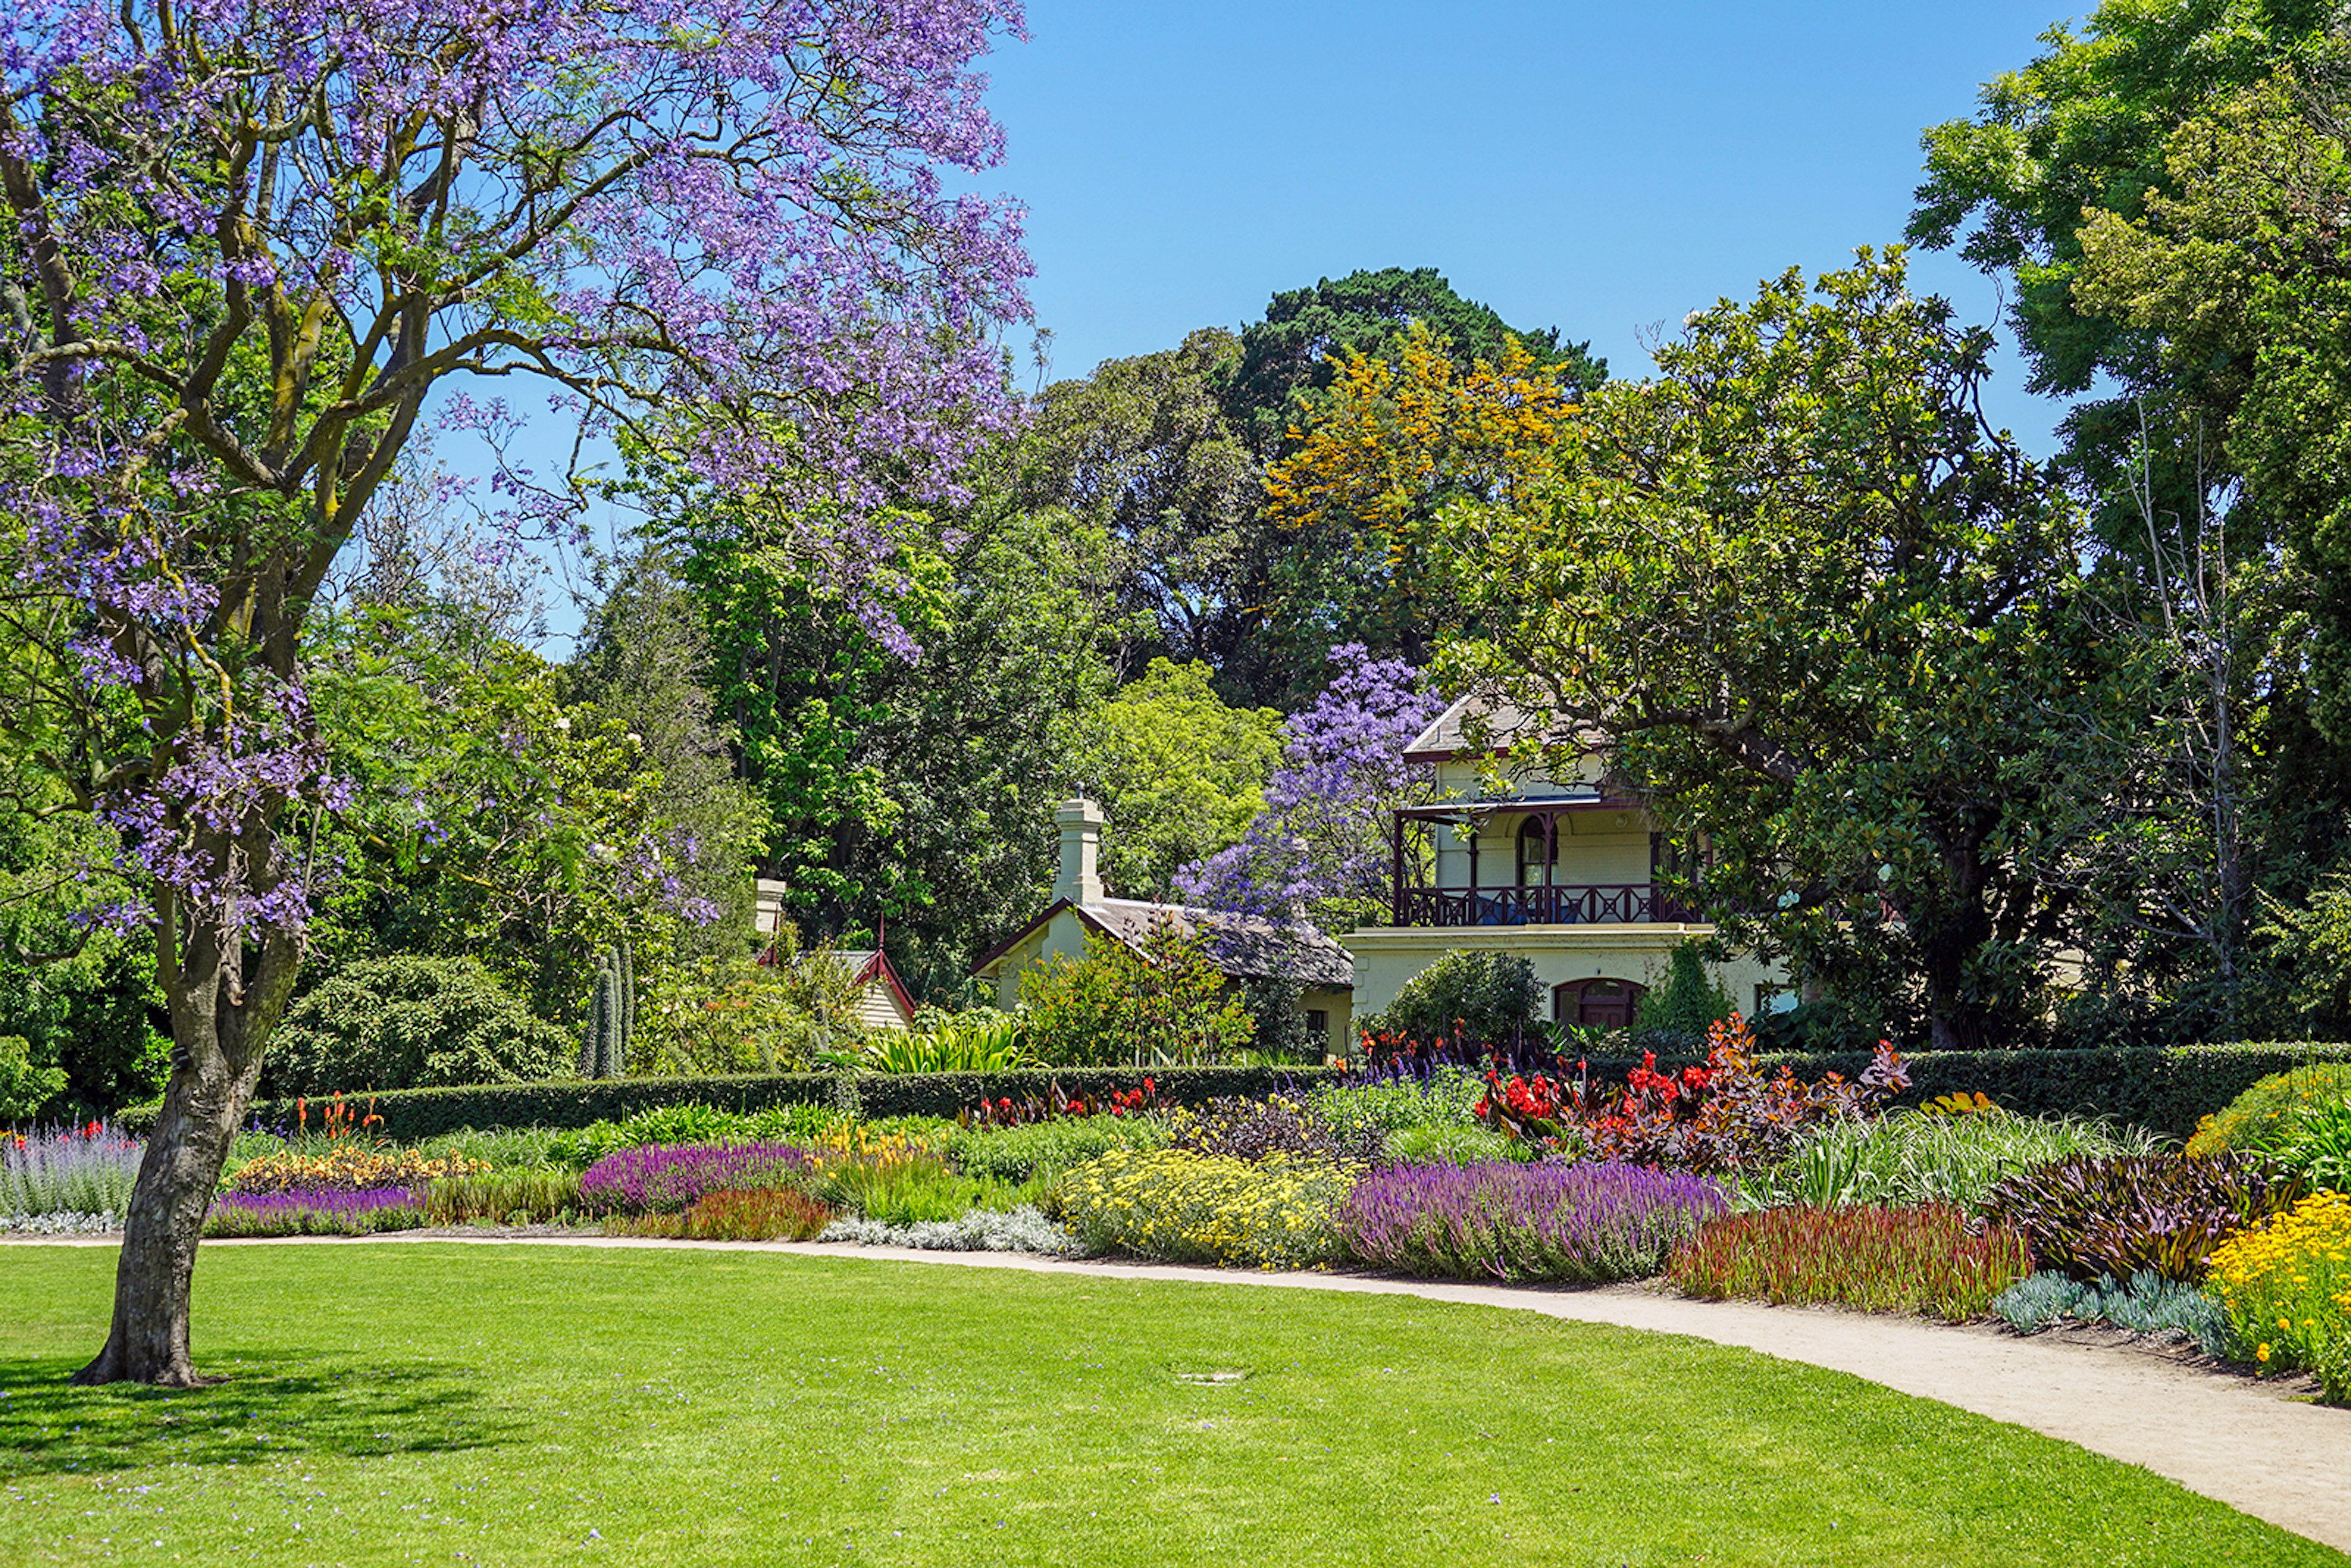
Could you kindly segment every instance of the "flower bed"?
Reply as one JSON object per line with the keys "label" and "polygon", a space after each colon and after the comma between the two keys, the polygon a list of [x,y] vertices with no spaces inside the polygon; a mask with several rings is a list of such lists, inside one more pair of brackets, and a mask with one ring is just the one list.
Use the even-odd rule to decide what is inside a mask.
{"label": "flower bed", "polygon": [[2220,1298],[2240,1353],[2266,1370],[2299,1367],[2316,1375],[2329,1399],[2351,1404],[2351,1195],[2328,1191],[2307,1196],[2290,1211],[2218,1246],[2209,1259],[2210,1286]]}
{"label": "flower bed", "polygon": [[227,1190],[237,1195],[337,1190],[353,1192],[419,1186],[440,1178],[466,1176],[486,1167],[460,1156],[434,1157],[413,1148],[369,1146],[348,1140],[337,1142],[325,1155],[302,1154],[286,1150],[247,1161],[231,1176]]}
{"label": "flower bed", "polygon": [[603,1156],[580,1176],[580,1189],[583,1207],[598,1211],[679,1213],[706,1194],[718,1191],[779,1187],[799,1185],[813,1166],[809,1153],[799,1146],[775,1142],[721,1145],[661,1145],[623,1149]]}
{"label": "flower bed", "polygon": [[1985,1197],[1981,1210],[1991,1220],[2028,1236],[2036,1264],[2086,1281],[2107,1276],[2125,1281],[2143,1270],[2189,1283],[2202,1280],[2208,1254],[2224,1239],[2293,1205],[2305,1188],[2262,1158],[2233,1155],[2199,1157],[2164,1154],[2145,1156],[2074,1157],[2041,1165],[2001,1180]]}
{"label": "flower bed", "polygon": [[1755,1298],[1779,1304],[1834,1304],[1869,1311],[1929,1313],[1958,1322],[1984,1313],[1995,1298],[2029,1272],[2029,1260],[2022,1237],[1996,1226],[1976,1231],[1961,1211],[1942,1204],[1913,1207],[1789,1207],[1742,1214],[1714,1221],[1674,1251],[1667,1271],[1670,1281],[1686,1294],[1707,1299]]}
{"label": "flower bed", "polygon": [[1277,1154],[1261,1162],[1172,1149],[1110,1152],[1073,1172],[1051,1195],[1058,1217],[1090,1251],[1118,1251],[1162,1260],[1270,1268],[1303,1268],[1329,1262],[1341,1251],[1332,1216],[1356,1177],[1351,1168],[1318,1161],[1296,1161]]}
{"label": "flower bed", "polygon": [[1500,1163],[1467,1166],[1441,1164],[1393,1166],[1358,1181],[1336,1212],[1332,1226],[1351,1254],[1367,1264],[1425,1276],[1593,1282],[1644,1277],[1657,1271],[1674,1247],[1729,1207],[1722,1187],[1708,1179],[1624,1165],[1531,1165]]}
{"label": "flower bed", "polygon": [[0,1132],[0,1215],[24,1217],[53,1215],[120,1216],[127,1212],[144,1148],[143,1141],[119,1134],[103,1122],[92,1122],[78,1127],[65,1127],[23,1134]]}
{"label": "flower bed", "polygon": [[216,1198],[204,1226],[206,1237],[240,1238],[298,1235],[355,1235],[420,1228],[427,1219],[419,1193],[406,1186],[367,1189],[319,1188],[256,1193],[227,1193]]}
{"label": "flower bed", "polygon": [[681,1214],[651,1213],[607,1221],[606,1229],[611,1234],[726,1240],[806,1240],[822,1232],[832,1220],[832,1210],[806,1194],[791,1189],[718,1190],[697,1198]]}

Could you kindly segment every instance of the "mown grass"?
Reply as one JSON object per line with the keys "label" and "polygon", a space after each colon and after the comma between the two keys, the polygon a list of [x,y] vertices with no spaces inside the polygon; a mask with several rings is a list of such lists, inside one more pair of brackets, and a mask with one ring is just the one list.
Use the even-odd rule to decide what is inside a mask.
{"label": "mown grass", "polygon": [[63,1381],[101,1337],[113,1252],[109,1248],[0,1247],[0,1562],[821,1563],[2304,1564],[2346,1559],[2086,1451],[1848,1377],[1688,1341],[1419,1300],[724,1252],[410,1244],[207,1246],[197,1273],[198,1358],[232,1381],[197,1393],[71,1389]]}

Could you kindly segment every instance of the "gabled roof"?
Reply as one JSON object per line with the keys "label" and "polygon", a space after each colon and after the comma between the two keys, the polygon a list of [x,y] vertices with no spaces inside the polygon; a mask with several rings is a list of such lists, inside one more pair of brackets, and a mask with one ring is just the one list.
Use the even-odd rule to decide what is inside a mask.
{"label": "gabled roof", "polygon": [[1205,937],[1207,956],[1221,972],[1234,978],[1260,978],[1276,975],[1287,959],[1302,985],[1334,988],[1353,985],[1353,957],[1343,946],[1311,925],[1281,926],[1266,920],[1190,906],[1144,901],[1108,899],[1082,905],[1062,897],[975,962],[968,971],[976,977],[1014,950],[1066,908],[1090,929],[1139,949],[1155,925],[1166,922],[1185,936]]}
{"label": "gabled roof", "polygon": [[[1499,753],[1522,742],[1541,746],[1568,739],[1573,732],[1507,702],[1473,693],[1457,699],[1407,746],[1402,755],[1406,762],[1431,763]],[[1484,744],[1472,746],[1468,733],[1473,725],[1483,729]],[[1585,736],[1587,750],[1597,744],[1597,737]]]}
{"label": "gabled roof", "polygon": [[[850,974],[852,985],[860,987],[879,983],[886,988],[911,1019],[919,1009],[883,949],[861,950],[820,948],[804,950],[791,957],[795,967],[821,952]],[[772,965],[778,956],[773,944],[756,961],[762,965]]]}

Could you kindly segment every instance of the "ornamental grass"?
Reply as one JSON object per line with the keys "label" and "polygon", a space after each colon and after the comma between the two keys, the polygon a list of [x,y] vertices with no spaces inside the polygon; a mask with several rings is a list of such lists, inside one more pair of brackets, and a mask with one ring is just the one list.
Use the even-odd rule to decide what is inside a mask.
{"label": "ornamental grass", "polygon": [[1723,1188],[1709,1179],[1632,1166],[1494,1163],[1467,1166],[1435,1163],[1388,1167],[1360,1179],[1336,1211],[1332,1226],[1350,1254],[1368,1265],[1424,1276],[1592,1283],[1645,1277],[1657,1272],[1674,1248],[1729,1208]]}
{"label": "ornamental grass", "polygon": [[434,1181],[421,1195],[431,1223],[437,1225],[552,1223],[575,1218],[584,1210],[579,1175],[560,1168],[496,1171]]}
{"label": "ornamental grass", "polygon": [[213,1238],[249,1238],[301,1235],[358,1235],[420,1228],[428,1222],[420,1194],[405,1186],[353,1191],[341,1188],[300,1189],[263,1193],[227,1193],[216,1197],[204,1223],[204,1235]]}
{"label": "ornamental grass", "polygon": [[1973,1229],[1962,1211],[1945,1204],[1909,1207],[1787,1207],[1741,1214],[1713,1221],[1673,1252],[1667,1276],[1684,1294],[1705,1299],[1751,1298],[1780,1304],[1830,1304],[1866,1311],[1928,1314],[1957,1322],[1985,1314],[1993,1300],[2030,1270],[2023,1238],[1996,1226]]}
{"label": "ornamental grass", "polygon": [[2324,1190],[2305,1197],[2285,1213],[2222,1243],[2209,1257],[2208,1286],[2221,1301],[2237,1353],[2265,1371],[2303,1368],[2316,1376],[2330,1402],[2351,1403],[2351,1194]]}
{"label": "ornamental grass", "polygon": [[1323,1265],[1342,1255],[1332,1218],[1357,1176],[1351,1167],[1273,1155],[1261,1162],[1172,1149],[1111,1151],[1073,1172],[1052,1191],[1049,1212],[1061,1220],[1090,1252],[1113,1251],[1167,1261],[1291,1270]]}
{"label": "ornamental grass", "polygon": [[716,1240],[807,1240],[821,1233],[834,1219],[832,1209],[804,1193],[787,1188],[707,1192],[679,1215],[653,1213],[606,1221],[608,1234]]}

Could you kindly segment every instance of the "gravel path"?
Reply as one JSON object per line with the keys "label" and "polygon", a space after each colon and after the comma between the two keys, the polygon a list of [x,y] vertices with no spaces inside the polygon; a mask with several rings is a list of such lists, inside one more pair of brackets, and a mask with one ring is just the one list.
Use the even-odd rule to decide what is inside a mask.
{"label": "gravel path", "polygon": [[[362,1245],[404,1241],[455,1241],[463,1244],[726,1249],[948,1266],[1426,1298],[1542,1313],[1558,1318],[1697,1337],[1836,1371],[2019,1426],[2144,1469],[2298,1534],[2351,1552],[2351,1411],[2316,1406],[2284,1383],[2256,1383],[2126,1346],[2054,1335],[2022,1339],[2000,1332],[1833,1311],[1690,1301],[1635,1286],[1586,1290],[1552,1290],[1309,1273],[1259,1273],[1183,1267],[807,1243],[688,1242],[598,1237],[510,1237],[411,1232],[360,1239],[300,1239],[301,1244]],[[24,1239],[24,1245],[110,1245],[111,1239]],[[209,1241],[206,1246],[284,1245],[286,1241]]]}

